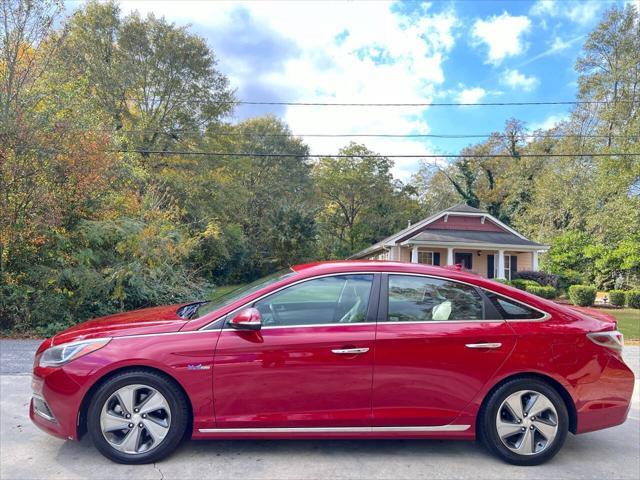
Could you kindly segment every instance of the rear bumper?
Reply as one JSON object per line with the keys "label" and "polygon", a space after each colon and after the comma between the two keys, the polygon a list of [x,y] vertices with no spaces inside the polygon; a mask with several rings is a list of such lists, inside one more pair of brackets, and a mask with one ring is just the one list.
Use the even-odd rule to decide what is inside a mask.
{"label": "rear bumper", "polygon": [[627,417],[630,408],[634,386],[634,375],[630,368],[620,359],[612,355],[598,380],[591,383],[578,385],[576,389],[576,396],[579,400],[576,405],[577,421],[576,433],[584,433],[611,427],[624,423]]}

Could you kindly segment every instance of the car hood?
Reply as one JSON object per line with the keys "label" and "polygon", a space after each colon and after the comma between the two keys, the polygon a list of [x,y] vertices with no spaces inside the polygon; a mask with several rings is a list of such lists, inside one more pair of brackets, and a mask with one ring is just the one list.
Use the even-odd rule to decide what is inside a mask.
{"label": "car hood", "polygon": [[94,319],[76,325],[55,335],[52,339],[53,345],[91,338],[128,336],[155,333],[169,333],[179,331],[189,320],[180,317],[177,312],[179,308],[188,304],[175,304],[177,305],[163,306],[143,309],[115,314]]}

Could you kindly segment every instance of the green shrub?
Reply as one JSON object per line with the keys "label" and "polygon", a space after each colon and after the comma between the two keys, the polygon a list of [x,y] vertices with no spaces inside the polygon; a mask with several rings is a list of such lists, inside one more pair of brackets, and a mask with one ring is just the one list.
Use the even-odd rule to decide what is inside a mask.
{"label": "green shrub", "polygon": [[581,273],[573,271],[563,271],[558,277],[558,283],[557,288],[565,292],[568,292],[569,287],[573,285],[582,285],[587,281]]}
{"label": "green shrub", "polygon": [[49,247],[49,255],[41,257],[21,276],[0,275],[0,331],[4,333],[26,333],[48,336],[79,322],[117,312],[158,305],[180,303],[204,298],[208,285],[190,269],[185,260],[192,246],[181,230],[161,221],[123,218],[114,221],[82,221],[76,227],[74,234],[64,241]]}
{"label": "green shrub", "polygon": [[545,272],[541,271],[519,271],[514,273],[513,280],[525,280],[532,281],[539,285],[546,286],[551,286],[558,289],[559,276],[552,273]]}
{"label": "green shrub", "polygon": [[631,291],[627,291],[626,294],[626,303],[628,307],[640,309],[640,290],[633,290]]}
{"label": "green shrub", "polygon": [[556,298],[557,294],[556,289],[551,286],[527,286],[526,291],[533,294],[546,299],[552,299]]}
{"label": "green shrub", "polygon": [[595,302],[596,294],[596,287],[592,286],[582,285],[571,285],[568,290],[570,299],[573,304],[579,306],[591,306]]}
{"label": "green shrub", "polygon": [[618,306],[623,306],[625,303],[625,292],[621,290],[612,290],[608,292],[609,301],[611,305]]}
{"label": "green shrub", "polygon": [[522,290],[527,290],[527,287],[539,287],[540,285],[539,283],[533,280],[516,278],[511,280],[507,283],[507,284],[515,287]]}

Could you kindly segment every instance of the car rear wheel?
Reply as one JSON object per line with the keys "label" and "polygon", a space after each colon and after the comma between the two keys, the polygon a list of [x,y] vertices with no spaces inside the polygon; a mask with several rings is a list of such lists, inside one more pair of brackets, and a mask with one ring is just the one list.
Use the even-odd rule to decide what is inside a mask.
{"label": "car rear wheel", "polygon": [[494,453],[504,460],[512,464],[525,466],[541,464],[552,458],[561,448],[566,438],[568,430],[568,415],[565,403],[556,390],[545,382],[532,378],[522,378],[509,381],[494,391],[488,399],[482,411],[479,424],[481,441]]}
{"label": "car rear wheel", "polygon": [[154,462],[168,455],[176,449],[185,433],[189,416],[186,400],[180,389],[172,381],[157,373],[145,371],[128,371],[114,376],[101,385],[93,397],[88,410],[87,421],[88,431],[96,447],[103,455],[119,463],[138,464]]}

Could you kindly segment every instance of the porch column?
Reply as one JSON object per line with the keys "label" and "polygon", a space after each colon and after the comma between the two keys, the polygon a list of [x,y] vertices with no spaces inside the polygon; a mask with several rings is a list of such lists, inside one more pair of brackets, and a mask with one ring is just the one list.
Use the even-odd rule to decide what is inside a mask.
{"label": "porch column", "polygon": [[453,249],[452,247],[448,247],[447,250],[447,265],[452,265],[454,264]]}
{"label": "porch column", "polygon": [[496,277],[498,279],[505,279],[505,259],[504,255],[505,251],[503,250],[499,250],[498,253],[498,271]]}
{"label": "porch column", "polygon": [[413,246],[411,252],[411,263],[418,263],[418,246]]}
{"label": "porch column", "polygon": [[538,266],[538,251],[533,251],[532,254],[532,271],[538,271],[539,267]]}

